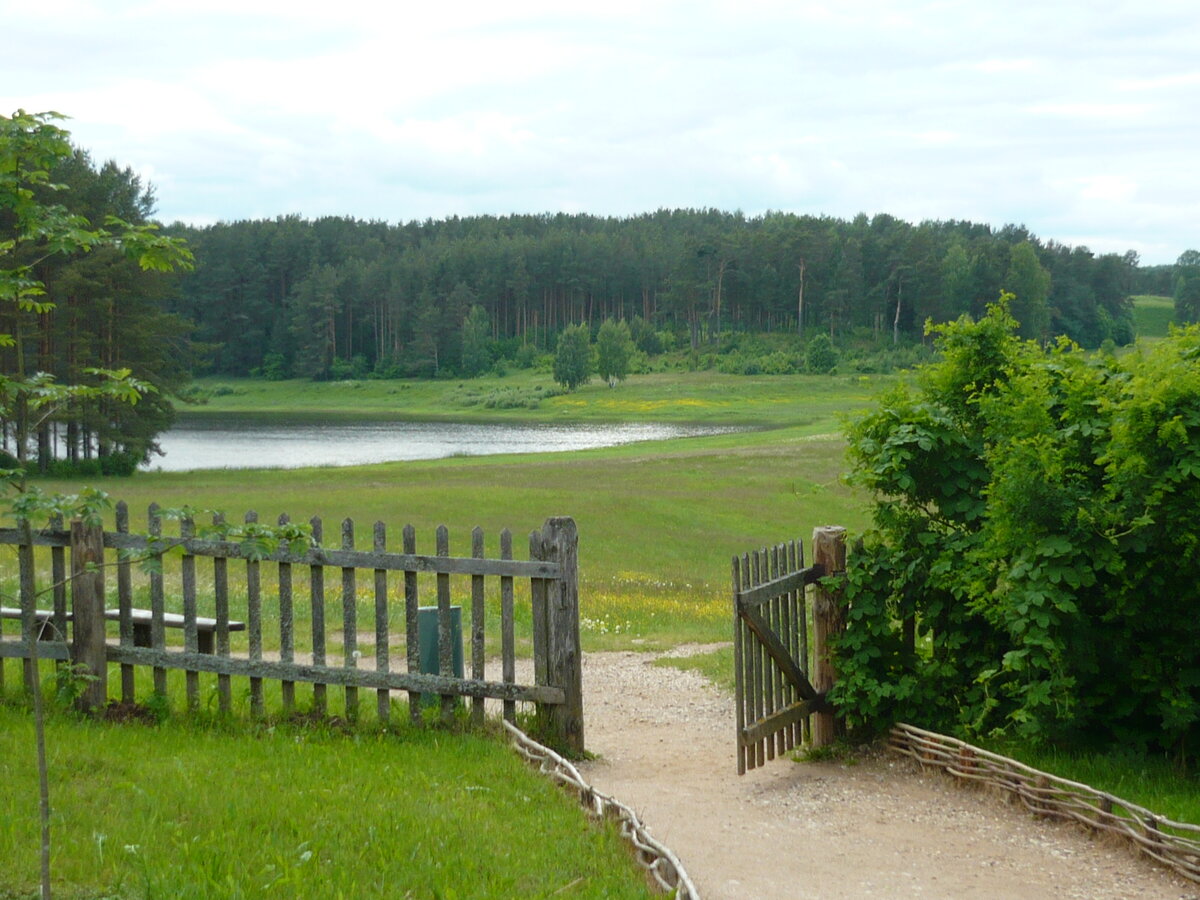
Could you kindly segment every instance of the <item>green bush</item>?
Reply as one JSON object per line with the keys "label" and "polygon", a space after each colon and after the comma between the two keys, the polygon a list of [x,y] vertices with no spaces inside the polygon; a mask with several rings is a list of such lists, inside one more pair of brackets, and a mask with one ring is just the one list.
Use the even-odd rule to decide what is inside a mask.
{"label": "green bush", "polygon": [[838,363],[838,354],[829,337],[822,333],[817,335],[808,342],[805,358],[805,367],[808,372],[814,374],[824,374],[832,372]]}
{"label": "green bush", "polygon": [[515,366],[521,369],[528,369],[533,368],[538,357],[538,349],[532,344],[527,343],[521,345],[515,352],[512,358]]}
{"label": "green bush", "polygon": [[875,493],[874,525],[846,575],[849,631],[840,643],[838,702],[855,724],[880,727],[897,718],[966,734],[1093,747],[1122,744],[1187,753],[1200,736],[1200,621],[1188,601],[1200,580],[1200,528],[1194,514],[1200,503],[1200,330],[1181,331],[1148,351],[1123,357],[1090,356],[1064,339],[1048,350],[1016,338],[1016,324],[1002,302],[977,323],[966,318],[936,329],[943,360],[919,370],[915,386],[900,385],[849,429],[853,479]]}
{"label": "green bush", "polygon": [[285,380],[289,375],[289,368],[283,353],[272,352],[264,355],[261,370],[262,375],[268,380],[273,381]]}

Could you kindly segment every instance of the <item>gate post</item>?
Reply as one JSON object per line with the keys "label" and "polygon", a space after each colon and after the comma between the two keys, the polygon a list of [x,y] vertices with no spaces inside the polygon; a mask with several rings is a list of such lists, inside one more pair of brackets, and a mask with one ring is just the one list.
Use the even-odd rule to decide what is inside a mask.
{"label": "gate post", "polygon": [[[845,621],[840,595],[818,583],[815,587],[813,610],[813,686],[819,695],[825,695],[837,679],[830,646],[830,637],[844,631]],[[824,526],[813,529],[813,564],[821,566],[826,576],[844,572],[846,564],[845,528],[840,526]],[[812,720],[812,747],[828,746],[834,739],[836,726],[832,709],[827,707],[825,711],[815,713]]]}
{"label": "gate post", "polygon": [[561,577],[547,582],[545,610],[547,684],[563,689],[566,695],[565,704],[548,707],[550,724],[557,737],[573,753],[582,754],[584,749],[582,678],[582,661],[578,604],[578,535],[575,521],[570,517],[553,517],[546,520],[541,533],[541,540],[544,560],[558,564],[561,569]]}
{"label": "gate post", "polygon": [[107,699],[107,659],[106,654],[103,561],[103,531],[101,526],[86,525],[81,519],[71,521],[71,592],[73,621],[71,654],[72,664],[83,667],[81,673],[92,678],[80,696],[79,705],[82,710],[91,711],[103,706]]}

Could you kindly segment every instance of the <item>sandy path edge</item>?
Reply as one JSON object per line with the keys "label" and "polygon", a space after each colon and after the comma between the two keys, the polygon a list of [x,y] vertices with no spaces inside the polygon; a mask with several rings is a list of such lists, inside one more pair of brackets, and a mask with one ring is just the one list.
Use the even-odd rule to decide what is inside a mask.
{"label": "sandy path edge", "polygon": [[[925,773],[902,757],[887,755],[853,764],[777,761],[739,778],[735,770],[733,702],[698,674],[653,664],[660,653],[585,653],[584,674],[586,744],[599,758],[579,767],[589,782],[633,807],[654,836],[668,845],[681,859],[705,900],[772,898],[1123,898],[1200,899],[1199,887],[1109,841],[1091,838],[1080,829],[1037,820],[992,792],[960,787],[940,773]],[[683,647],[667,655],[683,655],[705,648]]]}

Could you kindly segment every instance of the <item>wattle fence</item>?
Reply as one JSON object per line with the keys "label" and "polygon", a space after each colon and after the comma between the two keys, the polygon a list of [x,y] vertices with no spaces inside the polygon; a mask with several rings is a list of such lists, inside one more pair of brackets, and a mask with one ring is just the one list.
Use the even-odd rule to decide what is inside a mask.
{"label": "wattle fence", "polygon": [[1024,807],[1037,816],[1073,822],[1094,833],[1110,835],[1128,842],[1139,851],[1193,881],[1200,881],[1200,826],[1173,821],[1114,795],[1040,771],[1014,760],[965,743],[957,739],[900,723],[890,732],[889,745],[892,750],[916,760],[923,766],[937,767],[959,780],[996,788],[1017,799]]}
{"label": "wattle fence", "polygon": [[[554,742],[577,753],[583,750],[576,525],[569,517],[552,518],[529,536],[529,559],[514,560],[511,532],[500,532],[498,558],[485,558],[483,530],[471,531],[471,556],[451,557],[449,530],[437,528],[433,555],[418,554],[415,529],[403,528],[400,552],[389,551],[384,523],[373,524],[370,550],[355,549],[355,523],[342,521],[340,548],[324,547],[323,522],[312,518],[312,544],[301,553],[285,548],[262,554],[237,541],[199,539],[194,520],[180,519],[178,536],[164,536],[162,511],[151,505],[145,534],[130,533],[128,507],[118,503],[115,532],[77,522],[39,530],[0,528],[0,544],[16,546],[19,596],[0,615],[18,623],[13,636],[0,631],[0,690],[3,686],[4,658],[24,659],[26,678],[30,678],[33,657],[70,661],[91,677],[80,702],[93,708],[108,702],[108,664],[119,665],[121,702],[146,700],[137,671],[151,671],[150,692],[167,697],[167,672],[183,671],[187,708],[201,706],[201,675],[214,676],[217,709],[227,713],[233,705],[233,679],[246,679],[251,713],[264,713],[264,681],[278,681],[282,713],[297,711],[297,684],[311,684],[311,713],[326,716],[330,688],[343,692],[345,717],[359,717],[359,690],[375,690],[378,719],[388,721],[393,691],[407,692],[409,717],[420,723],[423,697],[437,697],[442,718],[452,718],[461,698],[470,698],[472,719],[482,723],[486,698],[503,701],[503,718],[514,722],[517,702],[533,703]],[[535,674],[531,685],[516,682],[517,623],[530,631]],[[469,674],[455,675],[455,598],[461,598],[463,630],[469,626]],[[436,665],[421,668],[421,612],[436,617]],[[488,636],[498,617],[500,677],[487,678]],[[136,559],[155,561],[147,575],[140,572]],[[106,590],[106,576],[115,569],[116,591]],[[252,511],[244,521],[258,522]]]}

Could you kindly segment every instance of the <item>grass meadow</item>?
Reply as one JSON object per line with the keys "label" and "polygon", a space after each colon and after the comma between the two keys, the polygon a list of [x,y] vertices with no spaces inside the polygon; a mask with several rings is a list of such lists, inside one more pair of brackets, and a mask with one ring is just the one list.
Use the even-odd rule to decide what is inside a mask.
{"label": "grass meadow", "polygon": [[[487,555],[497,555],[499,530],[512,529],[517,558],[525,557],[525,536],[551,515],[573,515],[580,532],[581,628],[585,650],[664,649],[685,642],[727,642],[730,632],[730,559],[750,549],[809,535],[816,525],[841,524],[860,531],[868,522],[868,498],[844,484],[841,416],[867,406],[892,377],[737,377],[708,372],[638,375],[613,390],[597,383],[565,396],[547,389],[548,375],[525,372],[472,382],[207,382],[207,413],[253,416],[273,413],[488,420],[705,422],[750,425],[751,431],[570,453],[456,458],[347,468],[218,470],[88,480],[130,505],[133,530],[143,528],[148,503],[222,510],[234,518],[253,508],[262,519],[323,517],[327,546],[337,543],[343,517],[355,520],[358,548],[368,548],[373,522],[383,521],[394,547],[405,523],[417,528],[418,552],[432,552],[435,526],[449,526],[452,555],[469,555],[470,528],[484,528]],[[644,897],[644,880],[608,830],[589,825],[576,807],[490,737],[367,722],[351,731],[247,720],[247,697],[238,696],[233,723],[217,718],[207,698],[198,717],[172,715],[159,725],[105,725],[55,713],[49,726],[56,884],[60,897]],[[0,780],[10,814],[0,819],[0,898],[34,896],[37,851],[32,726],[19,696],[0,709]],[[1200,822],[1196,784],[1154,761],[1060,756],[1050,760],[1022,754],[1026,761],[1099,786],[1177,818]],[[733,672],[730,650],[670,662],[697,667],[726,688]],[[358,598],[361,629],[374,601],[363,577]],[[42,482],[46,490],[75,491],[79,482]],[[7,663],[10,696],[20,681],[15,662]],[[171,685],[171,706],[181,708],[181,677]],[[527,642],[528,626],[517,609],[519,647]],[[268,685],[268,709],[278,709],[278,686]],[[304,633],[304,603],[297,596],[298,632]],[[270,566],[264,565],[264,596],[271,597]],[[1153,794],[1139,791],[1153,768]],[[340,692],[330,690],[331,710],[337,712]],[[375,699],[363,691],[364,713]]]}
{"label": "grass meadow", "polygon": [[364,380],[317,382],[300,379],[277,381],[208,378],[197,382],[204,404],[180,410],[227,414],[306,413],[327,417],[368,418],[402,418],[414,420],[577,422],[676,422],[801,428],[811,432],[834,428],[838,414],[870,403],[880,385],[893,380],[888,376],[737,376],[710,371],[676,371],[634,375],[613,389],[596,380],[570,393],[561,393],[548,372],[521,370],[505,375],[462,381],[453,379],[412,381]]}
{"label": "grass meadow", "polygon": [[[537,897],[646,898],[652,895],[614,827],[587,822],[575,800],[524,763],[501,742],[485,735],[404,728],[348,732],[282,724],[252,728],[172,720],[158,725],[101,723],[59,714],[49,719],[48,734],[55,897],[64,898],[313,898],[490,898]],[[0,820],[0,898],[37,897],[38,847],[37,789],[32,718],[25,709],[0,705],[0,776],[6,809]]]}

